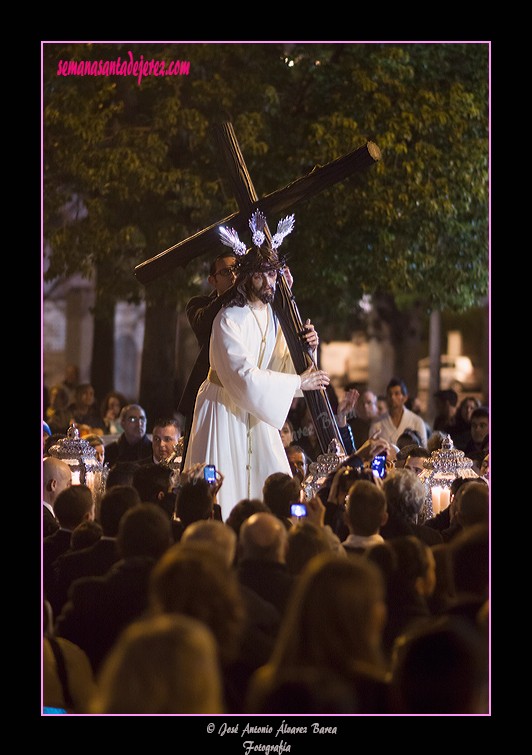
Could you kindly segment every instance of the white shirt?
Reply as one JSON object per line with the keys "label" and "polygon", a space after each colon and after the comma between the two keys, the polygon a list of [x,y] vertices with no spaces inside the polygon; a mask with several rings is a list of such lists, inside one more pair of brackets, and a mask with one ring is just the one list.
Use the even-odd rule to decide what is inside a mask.
{"label": "white shirt", "polygon": [[398,427],[393,423],[388,413],[373,421],[370,428],[370,437],[378,430],[380,430],[380,437],[397,446],[397,439],[408,429],[415,430],[419,435],[421,439],[421,445],[426,446],[427,442],[426,427],[421,417],[405,407]]}
{"label": "white shirt", "polygon": [[359,536],[354,534],[350,534],[343,543],[344,548],[348,551],[351,549],[360,548],[367,549],[375,545],[383,544],[384,540],[380,534],[374,534],[370,536]]}
{"label": "white shirt", "polygon": [[43,506],[45,506],[51,513],[55,520],[55,517],[56,519],[54,511],[52,507],[48,502],[44,501],[43,502]]}

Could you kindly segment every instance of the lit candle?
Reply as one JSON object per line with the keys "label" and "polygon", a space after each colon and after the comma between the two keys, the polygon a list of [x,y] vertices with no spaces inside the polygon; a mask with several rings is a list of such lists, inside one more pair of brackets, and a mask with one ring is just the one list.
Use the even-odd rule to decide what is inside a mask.
{"label": "lit candle", "polygon": [[449,506],[450,500],[450,489],[445,487],[441,489],[440,500],[440,511],[442,511]]}
{"label": "lit candle", "polygon": [[442,488],[438,486],[432,487],[432,507],[434,516],[440,512],[440,500],[441,496]]}
{"label": "lit candle", "polygon": [[91,490],[94,488],[95,478],[95,474],[93,471],[87,470],[85,476],[85,483]]}

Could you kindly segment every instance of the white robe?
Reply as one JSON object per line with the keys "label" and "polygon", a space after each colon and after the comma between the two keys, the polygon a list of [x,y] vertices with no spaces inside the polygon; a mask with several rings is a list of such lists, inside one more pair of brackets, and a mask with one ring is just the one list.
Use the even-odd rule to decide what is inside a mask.
{"label": "white robe", "polygon": [[[214,464],[225,479],[216,498],[221,507],[224,522],[237,502],[245,498],[261,498],[264,480],[272,473],[281,472],[291,474],[289,463],[279,433],[285,421],[294,396],[300,395],[300,378],[295,372],[284,337],[269,304],[266,310],[252,312],[249,306],[222,308],[213,323],[210,345],[210,364],[220,385],[208,379],[201,385],[197,396],[190,439],[184,468],[200,463]],[[261,337],[268,323],[264,353],[259,367]]]}

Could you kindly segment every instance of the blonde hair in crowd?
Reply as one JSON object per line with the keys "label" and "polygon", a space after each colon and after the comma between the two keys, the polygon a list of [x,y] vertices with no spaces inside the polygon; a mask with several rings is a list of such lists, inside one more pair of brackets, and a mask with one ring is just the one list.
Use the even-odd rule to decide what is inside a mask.
{"label": "blonde hair in crowd", "polygon": [[209,629],[197,620],[181,615],[167,614],[137,621],[129,626],[120,637],[104,663],[98,681],[98,692],[92,706],[91,714],[212,714],[223,712],[222,688],[218,663],[216,642]]}

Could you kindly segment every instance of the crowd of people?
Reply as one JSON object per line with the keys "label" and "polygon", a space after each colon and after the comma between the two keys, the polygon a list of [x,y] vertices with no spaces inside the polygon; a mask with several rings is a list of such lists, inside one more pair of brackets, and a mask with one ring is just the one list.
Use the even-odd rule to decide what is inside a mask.
{"label": "crowd of people", "polygon": [[[431,447],[441,446],[442,430],[431,431],[425,445],[412,429],[396,438],[372,437],[378,417],[376,395],[363,390],[348,418],[357,448],[306,502],[307,514],[302,518],[291,517],[290,504],[301,499],[302,484],[316,455],[297,418],[297,399],[280,435],[292,473],[279,472],[264,480],[262,497],[237,501],[224,521],[217,498],[225,477],[220,469],[214,486],[204,481],[204,463],[185,470],[179,477],[164,462],[180,438],[180,423],[173,417],[159,419],[147,434],[145,413],[136,403],[122,406],[120,439],[103,446],[103,461],[110,467],[105,488],[97,498],[85,485],[72,485],[69,466],[47,452],[61,434],[44,433],[43,488],[43,706],[81,714],[223,713],[482,714],[489,711],[489,499],[486,409],[470,404],[469,417],[457,423],[456,445],[473,453],[480,477],[454,481],[450,507],[420,524],[426,489],[418,479]],[[370,468],[372,458],[384,450],[388,456],[385,478],[377,478]],[[442,432],[453,435],[453,425],[447,421]]]}
{"label": "crowd of people", "polygon": [[[401,381],[391,380],[384,397],[348,386],[338,402],[326,374],[316,368],[294,375],[271,309],[277,275],[286,274],[281,260],[241,251],[235,233],[226,235],[241,263],[224,254],[211,267],[212,295],[190,305],[190,323],[201,323],[200,354],[183,419],[171,411],[148,428],[145,409],[113,392],[95,413],[92,386],[70,386],[73,400],[51,394],[43,432],[43,699],[45,710],[84,714],[225,714],[480,715],[489,713],[490,541],[488,410],[467,399],[459,407],[456,395],[438,394],[442,409],[429,429]],[[477,476],[454,479],[449,506],[435,516],[425,517],[426,488],[420,477],[424,461],[448,436],[473,459]],[[347,453],[336,468],[311,488],[303,484],[320,451],[303,399],[306,390],[328,390]],[[103,490],[72,484],[69,466],[51,451],[73,422],[97,450],[108,469]],[[166,462],[179,438],[184,445],[184,463],[179,470]],[[308,320],[302,339],[314,354],[320,339]],[[254,216],[251,225],[259,253],[262,218]],[[383,477],[371,469],[374,457],[385,455]],[[292,230],[286,223],[278,226],[278,238]],[[217,471],[212,481],[204,473],[214,463]],[[306,505],[304,515],[291,509],[294,503]],[[191,397],[197,396],[193,423]]]}

